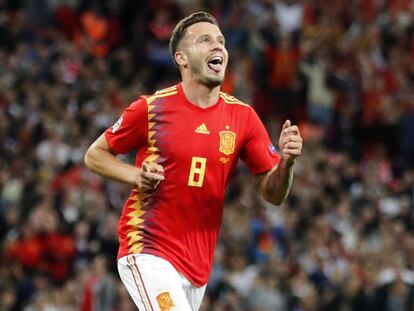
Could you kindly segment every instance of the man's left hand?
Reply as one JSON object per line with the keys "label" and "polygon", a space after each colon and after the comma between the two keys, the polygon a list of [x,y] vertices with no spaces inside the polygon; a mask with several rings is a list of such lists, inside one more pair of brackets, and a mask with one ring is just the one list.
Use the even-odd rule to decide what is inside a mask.
{"label": "man's left hand", "polygon": [[302,142],[303,142],[298,126],[291,124],[290,120],[286,120],[282,128],[279,140],[279,147],[281,152],[282,158],[285,162],[287,166],[293,165],[295,159],[301,154],[302,150]]}

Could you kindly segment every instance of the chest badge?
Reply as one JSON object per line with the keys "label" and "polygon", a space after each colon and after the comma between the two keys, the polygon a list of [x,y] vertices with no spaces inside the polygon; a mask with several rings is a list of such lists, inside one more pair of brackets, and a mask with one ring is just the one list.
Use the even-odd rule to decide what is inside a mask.
{"label": "chest badge", "polygon": [[229,130],[230,126],[226,125],[226,130],[220,131],[219,136],[220,134],[220,146],[219,151],[226,155],[230,155],[230,154],[234,153],[235,147],[236,135],[237,134],[232,131]]}

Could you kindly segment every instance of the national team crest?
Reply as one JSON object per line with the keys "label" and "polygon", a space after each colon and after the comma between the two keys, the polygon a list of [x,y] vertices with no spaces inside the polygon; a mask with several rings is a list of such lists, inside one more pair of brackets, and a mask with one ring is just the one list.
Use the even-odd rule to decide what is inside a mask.
{"label": "national team crest", "polygon": [[235,146],[236,134],[233,132],[228,130],[224,130],[219,133],[220,135],[220,146],[219,151],[227,155],[234,153]]}
{"label": "national team crest", "polygon": [[172,300],[169,292],[164,292],[160,294],[159,294],[156,298],[160,308],[160,311],[167,311],[171,310],[171,308],[175,306]]}

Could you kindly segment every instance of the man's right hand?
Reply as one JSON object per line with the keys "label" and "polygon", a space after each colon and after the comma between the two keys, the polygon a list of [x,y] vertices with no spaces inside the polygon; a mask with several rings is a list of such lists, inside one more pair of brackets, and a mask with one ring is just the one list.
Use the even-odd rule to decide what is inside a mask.
{"label": "man's right hand", "polygon": [[125,163],[116,157],[116,153],[111,150],[105,137],[105,133],[101,135],[89,148],[85,155],[85,165],[94,172],[102,176],[133,185],[136,185],[141,191],[154,191],[160,182],[164,180],[164,169],[160,164],[144,162],[140,168],[128,163]]}
{"label": "man's right hand", "polygon": [[143,162],[141,167],[137,175],[136,174],[135,182],[139,189],[143,191],[154,191],[157,187],[161,181],[165,179],[164,175],[164,170],[162,166],[158,164],[153,162],[149,163],[147,162]]}

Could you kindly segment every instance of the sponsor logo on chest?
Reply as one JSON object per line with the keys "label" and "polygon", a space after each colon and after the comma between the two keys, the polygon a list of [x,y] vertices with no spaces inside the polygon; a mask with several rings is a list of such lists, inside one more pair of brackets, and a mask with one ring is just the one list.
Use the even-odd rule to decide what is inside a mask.
{"label": "sponsor logo on chest", "polygon": [[207,127],[205,123],[202,123],[202,124],[198,126],[195,130],[195,133],[203,134],[208,135],[210,134],[210,132]]}

